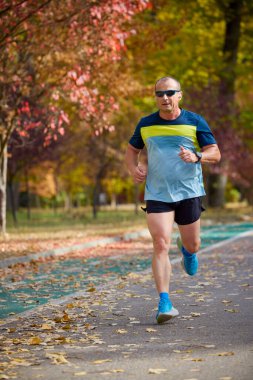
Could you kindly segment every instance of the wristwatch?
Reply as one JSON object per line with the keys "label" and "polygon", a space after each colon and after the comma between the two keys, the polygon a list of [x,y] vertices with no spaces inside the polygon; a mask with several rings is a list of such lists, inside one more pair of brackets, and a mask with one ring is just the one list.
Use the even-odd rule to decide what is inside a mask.
{"label": "wristwatch", "polygon": [[196,158],[197,156],[197,161],[194,163],[198,163],[201,159],[202,157],[202,153],[200,152],[195,152]]}

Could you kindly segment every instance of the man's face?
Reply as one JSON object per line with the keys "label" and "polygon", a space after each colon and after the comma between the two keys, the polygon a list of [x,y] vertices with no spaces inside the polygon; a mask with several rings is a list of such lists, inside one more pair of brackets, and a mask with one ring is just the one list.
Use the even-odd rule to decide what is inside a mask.
{"label": "man's face", "polygon": [[[179,106],[178,105],[180,100],[182,96],[182,92],[180,91],[171,96],[166,95],[166,94],[161,97],[156,96],[156,100],[157,106],[160,110],[167,113],[171,113],[175,110],[177,110]],[[168,80],[166,81],[162,81],[157,83],[156,87],[156,91],[157,91],[178,90],[178,86],[177,83],[172,80]]]}

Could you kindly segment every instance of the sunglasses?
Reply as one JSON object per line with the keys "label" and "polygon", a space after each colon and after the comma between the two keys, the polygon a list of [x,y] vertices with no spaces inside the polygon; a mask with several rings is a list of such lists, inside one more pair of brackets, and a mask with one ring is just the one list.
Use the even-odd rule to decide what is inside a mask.
{"label": "sunglasses", "polygon": [[165,95],[169,97],[173,96],[173,94],[174,96],[176,92],[181,92],[181,90],[168,90],[164,91],[155,91],[156,96],[161,98]]}

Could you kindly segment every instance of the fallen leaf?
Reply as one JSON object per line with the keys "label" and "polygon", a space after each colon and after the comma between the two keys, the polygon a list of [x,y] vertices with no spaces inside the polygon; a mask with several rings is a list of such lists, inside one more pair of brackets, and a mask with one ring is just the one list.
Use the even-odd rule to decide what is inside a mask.
{"label": "fallen leaf", "polygon": [[8,330],[8,333],[14,333],[16,330],[16,328],[8,328],[7,332]]}
{"label": "fallen leaf", "polygon": [[12,364],[20,366],[31,366],[32,364],[32,363],[25,360],[26,359],[18,358],[12,358],[11,363]]}
{"label": "fallen leaf", "polygon": [[148,328],[147,327],[146,332],[151,333],[152,332],[156,332],[157,330],[152,328]]}
{"label": "fallen leaf", "polygon": [[161,368],[154,369],[150,368],[148,371],[149,374],[161,374],[168,371],[167,369],[159,369]]}
{"label": "fallen leaf", "polygon": [[115,331],[117,332],[115,333],[122,334],[126,334],[128,331],[124,329],[119,329]]}
{"label": "fallen leaf", "polygon": [[230,300],[222,300],[222,303],[227,304],[232,303],[232,301]]}
{"label": "fallen leaf", "polygon": [[191,312],[191,316],[194,317],[198,317],[202,314],[199,313]]}
{"label": "fallen leaf", "polygon": [[207,354],[210,356],[233,356],[234,354],[234,352],[223,352],[219,353]]}
{"label": "fallen leaf", "polygon": [[96,288],[95,287],[91,287],[87,289],[87,292],[95,292],[96,290]]}
{"label": "fallen leaf", "polygon": [[47,324],[42,324],[41,328],[44,330],[52,330],[52,326]]}
{"label": "fallen leaf", "polygon": [[232,313],[237,313],[240,311],[236,309],[224,309],[224,311]]}
{"label": "fallen leaf", "polygon": [[29,345],[38,345],[42,343],[42,341],[40,337],[36,336],[37,337],[33,337],[29,339]]}
{"label": "fallen leaf", "polygon": [[126,372],[122,369],[114,369],[110,371],[113,373],[121,373]]}
{"label": "fallen leaf", "polygon": [[78,372],[74,373],[74,376],[83,376],[87,374],[87,372],[83,371],[82,372]]}
{"label": "fallen leaf", "polygon": [[52,363],[57,365],[62,364],[66,364],[70,363],[68,361],[62,353],[46,353],[46,357],[52,359]]}
{"label": "fallen leaf", "polygon": [[90,362],[93,364],[102,364],[106,362],[110,362],[113,360],[109,359],[100,359],[102,360],[97,360]]}

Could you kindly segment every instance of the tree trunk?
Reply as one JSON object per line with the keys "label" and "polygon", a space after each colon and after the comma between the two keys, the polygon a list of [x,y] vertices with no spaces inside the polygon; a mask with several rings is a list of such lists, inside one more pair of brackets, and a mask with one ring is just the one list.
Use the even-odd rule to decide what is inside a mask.
{"label": "tree trunk", "polygon": [[95,219],[97,218],[97,214],[99,207],[99,201],[100,185],[100,180],[101,179],[97,178],[94,188],[93,195],[93,218]]}
{"label": "tree trunk", "polygon": [[13,180],[12,178],[8,181],[8,185],[7,188],[9,191],[9,202],[12,215],[13,221],[15,226],[17,226],[18,223],[17,218],[16,212],[17,208],[17,204],[16,199],[14,192],[15,191],[13,187]]}
{"label": "tree trunk", "polygon": [[208,177],[208,202],[209,206],[214,207],[222,207],[225,203],[225,192],[227,181],[227,176],[223,174],[212,174],[210,173]]}
{"label": "tree trunk", "polygon": [[30,192],[29,183],[28,170],[26,166],[25,171],[25,181],[26,185],[27,201],[27,219],[29,220],[31,219],[31,215],[30,198]]}
{"label": "tree trunk", "polygon": [[[221,101],[224,119],[231,119],[230,125],[235,115],[235,91],[236,69],[238,50],[240,40],[241,18],[242,0],[229,0],[225,2],[224,12],[225,22],[225,32],[223,50],[223,69],[220,75],[220,79],[219,98]],[[225,202],[225,191],[227,179],[223,174],[217,174],[215,175],[210,175],[209,185],[212,187],[208,189],[209,197],[209,204],[218,207],[223,207]]]}
{"label": "tree trunk", "polygon": [[6,234],[6,192],[7,172],[7,144],[4,148],[3,154],[0,159],[0,226],[2,235],[5,236]]}

